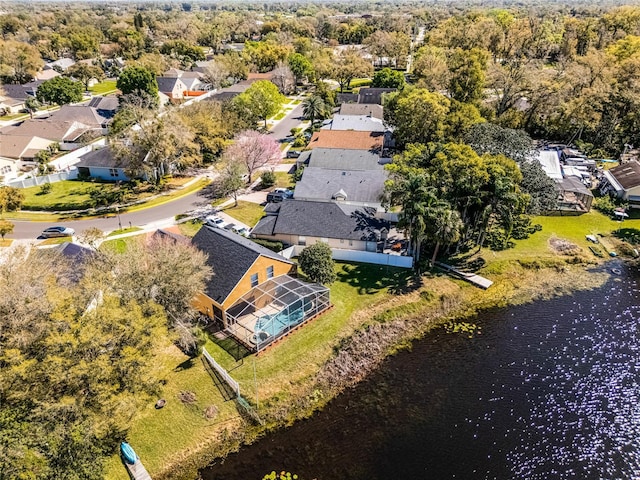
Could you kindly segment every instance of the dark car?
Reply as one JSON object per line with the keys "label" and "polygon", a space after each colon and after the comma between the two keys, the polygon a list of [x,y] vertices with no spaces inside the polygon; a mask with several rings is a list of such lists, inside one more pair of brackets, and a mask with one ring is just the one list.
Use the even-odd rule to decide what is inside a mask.
{"label": "dark car", "polygon": [[288,150],[286,154],[286,158],[297,158],[301,155],[301,151],[297,150]]}
{"label": "dark car", "polygon": [[287,198],[287,197],[284,193],[278,192],[271,192],[267,194],[266,202],[271,203],[277,203],[281,202]]}
{"label": "dark car", "polygon": [[62,226],[55,226],[45,229],[40,235],[45,238],[60,237],[64,237],[71,236],[75,235],[75,230],[71,228]]}

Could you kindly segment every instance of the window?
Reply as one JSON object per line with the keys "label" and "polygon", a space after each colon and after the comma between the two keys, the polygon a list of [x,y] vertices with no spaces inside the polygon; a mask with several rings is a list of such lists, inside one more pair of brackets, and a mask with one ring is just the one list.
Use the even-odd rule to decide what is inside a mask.
{"label": "window", "polygon": [[256,273],[257,274],[252,274],[250,278],[251,278],[251,287],[256,287],[258,284],[258,274]]}
{"label": "window", "polygon": [[268,266],[266,270],[267,278],[273,278],[274,274],[274,267],[272,266]]}
{"label": "window", "polygon": [[116,177],[120,175],[118,175],[118,170],[113,168],[110,168],[109,170],[110,174],[112,177]]}
{"label": "window", "polygon": [[306,246],[306,237],[302,236],[299,236],[298,240],[298,244],[302,246]]}

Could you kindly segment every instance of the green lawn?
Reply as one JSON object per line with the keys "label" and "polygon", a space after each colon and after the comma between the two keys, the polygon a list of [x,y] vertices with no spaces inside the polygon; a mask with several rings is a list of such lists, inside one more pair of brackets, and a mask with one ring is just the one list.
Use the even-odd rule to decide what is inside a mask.
{"label": "green lawn", "polygon": [[99,83],[88,89],[95,95],[106,95],[117,91],[116,84],[116,80],[106,80]]}
{"label": "green lawn", "polygon": [[97,186],[95,183],[78,181],[61,181],[51,184],[51,190],[45,194],[41,193],[41,186],[30,187],[22,190],[25,196],[23,208],[29,210],[70,210],[88,208],[90,199],[89,192]]}
{"label": "green lawn", "polygon": [[350,84],[350,88],[355,88],[364,86],[368,86],[372,83],[372,79],[368,78],[359,78],[352,80]]}
{"label": "green lawn", "polygon": [[233,203],[229,206],[223,208],[224,213],[225,213],[248,226],[253,227],[264,214],[264,207],[258,204],[240,200],[238,202],[238,206],[234,206]]}
{"label": "green lawn", "polygon": [[126,228],[118,229],[113,231],[108,234],[108,237],[139,231],[143,230],[142,229],[141,227],[128,227],[130,228]]}
{"label": "green lawn", "polygon": [[[230,340],[219,340],[212,336],[206,347],[212,355],[240,383],[244,398],[255,404],[256,398],[256,385],[260,405],[294,394],[300,382],[313,376],[320,366],[333,355],[333,350],[342,338],[349,336],[366,318],[355,313],[387,298],[394,287],[404,284],[409,273],[405,270],[359,264],[337,264],[338,281],[331,285],[331,301],[334,307],[260,355],[237,360],[233,355],[238,353]],[[168,347],[159,355],[159,363],[167,381],[159,397],[167,399],[167,405],[161,410],[155,410],[152,404],[136,414],[127,438],[141,458],[153,477],[164,465],[181,464],[179,452],[193,451],[215,438],[226,428],[233,429],[240,428],[237,410],[234,403],[224,398],[205,369],[201,359],[190,361],[175,348]],[[110,480],[125,478],[124,467],[115,455],[108,461],[106,478]],[[186,407],[176,397],[180,391],[196,392],[197,406]],[[201,412],[207,405],[216,405],[220,414],[212,421],[206,420]],[[257,381],[254,383],[254,367]]]}
{"label": "green lawn", "polygon": [[200,220],[190,220],[185,222],[178,225],[178,227],[182,235],[192,238],[199,231],[203,224]]}
{"label": "green lawn", "polygon": [[542,230],[531,235],[528,239],[515,241],[517,247],[499,252],[494,252],[487,249],[483,249],[483,255],[487,261],[494,260],[516,260],[527,258],[551,257],[556,255],[549,247],[549,238],[554,237],[568,240],[582,248],[584,253],[595,258],[588,249],[591,244],[584,236],[589,235],[605,235],[599,239],[608,250],[614,250],[617,244],[611,233],[620,228],[631,228],[640,229],[640,219],[631,219],[620,222],[614,220],[596,211],[592,210],[591,212],[580,216],[553,216],[535,217],[532,222],[542,225]]}
{"label": "green lawn", "polygon": [[58,245],[67,242],[72,242],[72,237],[56,237],[54,238],[49,238],[39,243],[38,246],[54,245]]}
{"label": "green lawn", "polygon": [[276,178],[276,183],[273,188],[293,188],[295,185],[290,174],[286,172],[277,171],[275,172]]}

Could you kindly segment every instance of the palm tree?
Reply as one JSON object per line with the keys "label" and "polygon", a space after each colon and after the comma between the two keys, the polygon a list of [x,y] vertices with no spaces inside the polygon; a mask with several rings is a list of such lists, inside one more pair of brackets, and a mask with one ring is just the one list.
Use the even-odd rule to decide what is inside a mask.
{"label": "palm tree", "polygon": [[459,240],[463,224],[459,213],[446,204],[442,202],[439,207],[433,213],[430,223],[432,230],[433,237],[436,243],[430,264],[433,265],[436,260],[439,249],[441,245],[447,245],[455,242]]}
{"label": "palm tree", "polygon": [[313,128],[316,118],[322,118],[326,110],[326,106],[322,98],[316,95],[306,98],[302,104],[304,117],[311,121],[311,127]]}

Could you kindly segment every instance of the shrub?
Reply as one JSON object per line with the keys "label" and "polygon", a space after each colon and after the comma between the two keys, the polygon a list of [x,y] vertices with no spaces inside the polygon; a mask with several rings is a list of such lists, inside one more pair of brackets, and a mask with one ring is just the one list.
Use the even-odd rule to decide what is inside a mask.
{"label": "shrub", "polygon": [[272,187],[276,183],[277,179],[276,175],[274,171],[266,171],[261,174],[261,184],[266,188]]}
{"label": "shrub", "polygon": [[299,256],[299,264],[302,270],[311,281],[324,284],[330,284],[336,280],[335,268],[331,250],[327,243],[319,242],[304,249]]}
{"label": "shrub", "polygon": [[285,248],[284,247],[283,243],[279,241],[273,241],[261,239],[250,239],[254,242],[265,247],[277,253],[281,251]]}
{"label": "shrub", "polygon": [[595,198],[593,204],[594,208],[600,212],[607,215],[612,215],[615,208],[616,208],[616,204],[613,200],[608,194],[604,196]]}
{"label": "shrub", "polygon": [[52,186],[50,183],[45,183],[40,186],[39,194],[44,195],[50,193]]}

